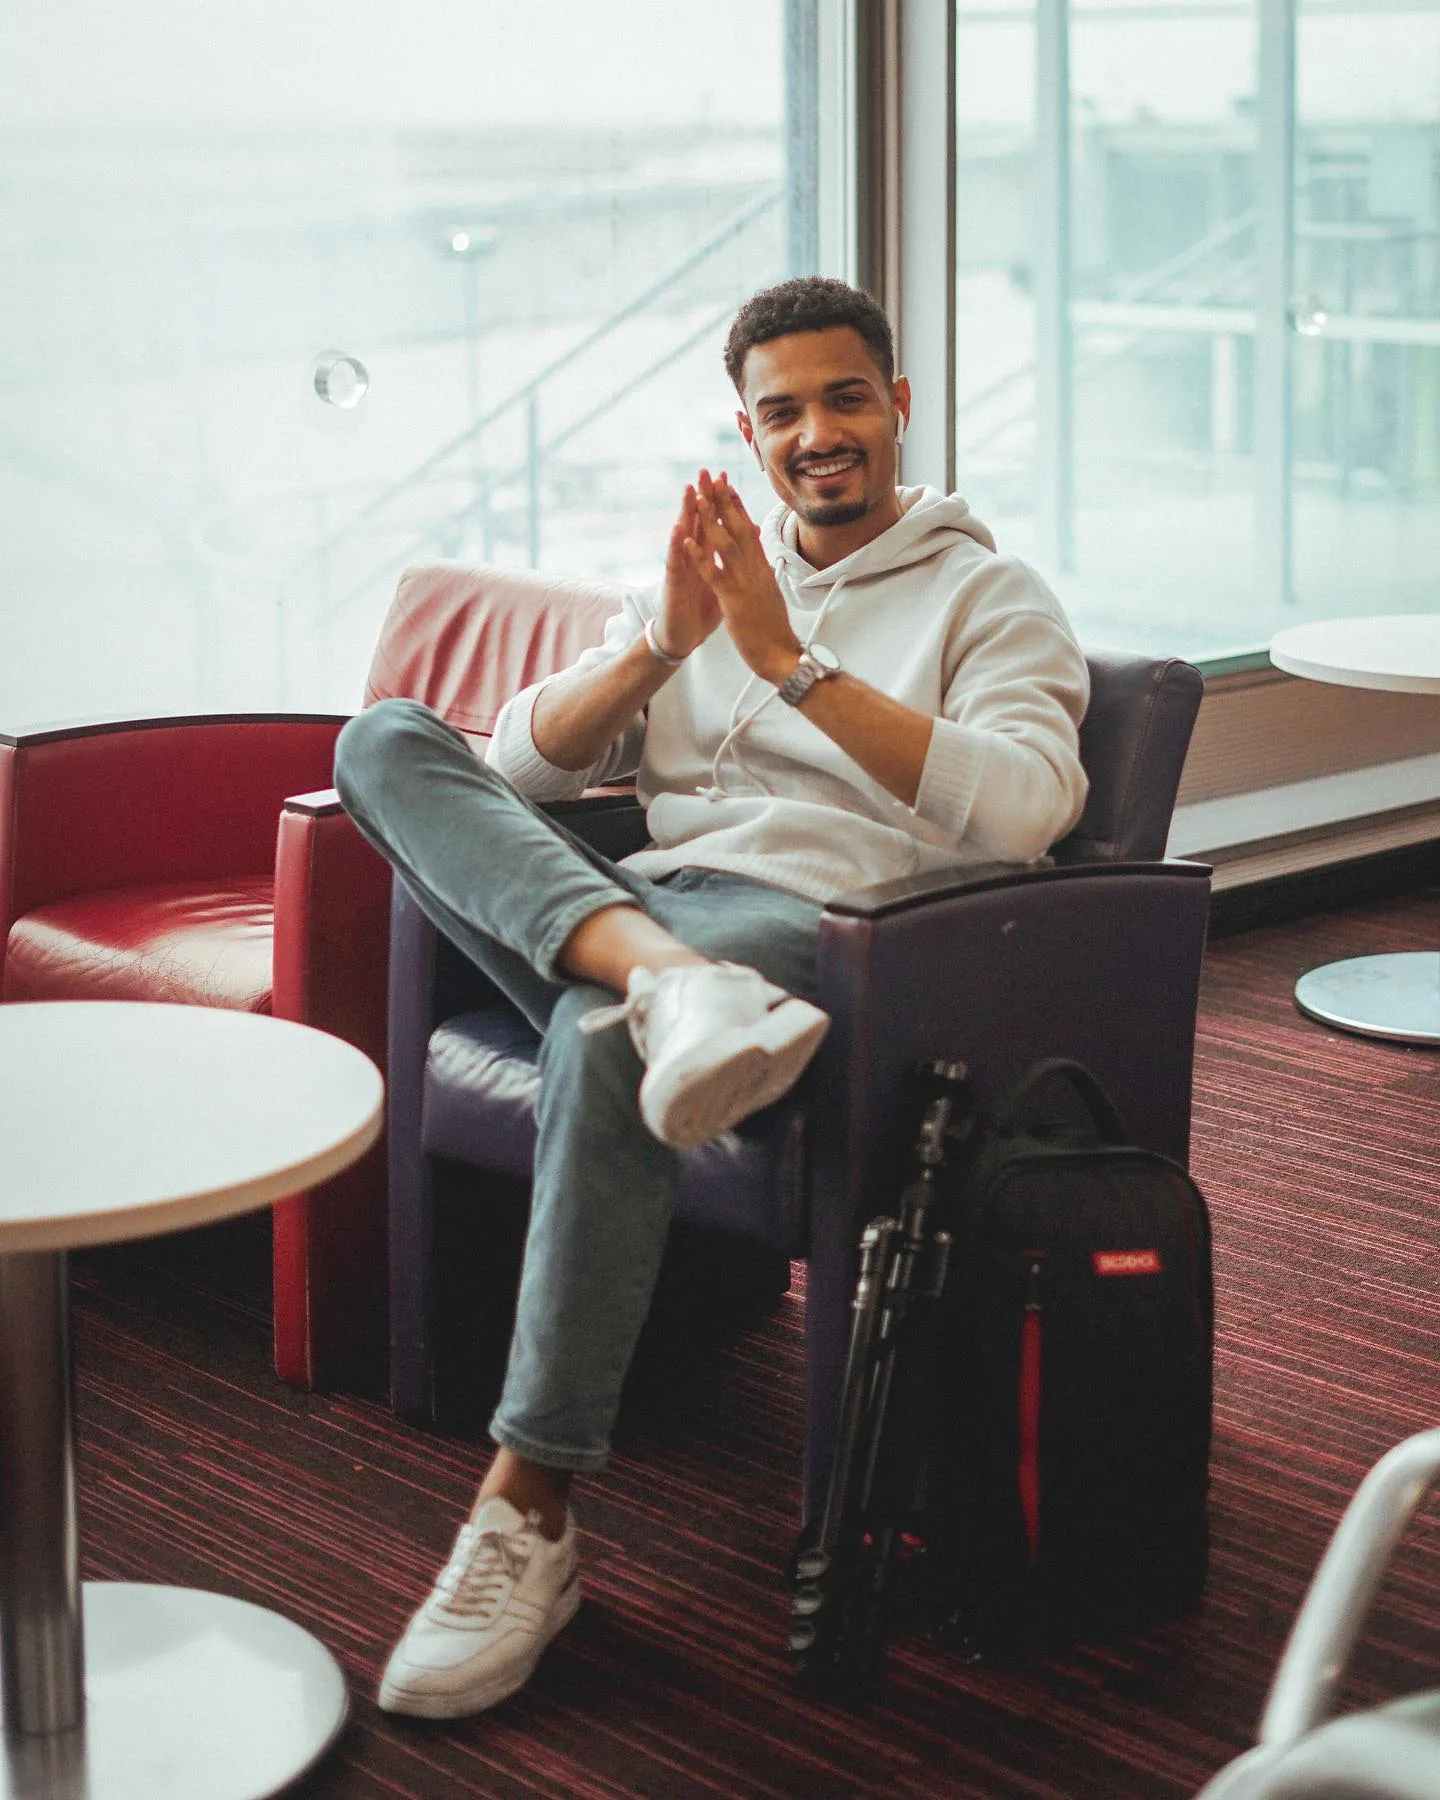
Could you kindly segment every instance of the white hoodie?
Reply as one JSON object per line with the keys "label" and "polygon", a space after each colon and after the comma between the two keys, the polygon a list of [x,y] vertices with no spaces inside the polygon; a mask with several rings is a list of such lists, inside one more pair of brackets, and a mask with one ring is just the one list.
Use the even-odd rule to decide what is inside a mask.
{"label": "white hoodie", "polygon": [[[743,664],[723,626],[697,648],[595,766],[571,773],[548,762],[534,746],[530,720],[541,683],[514,696],[498,717],[487,760],[538,802],[577,796],[588,786],[634,774],[653,843],[625,863],[652,879],[686,865],[741,873],[824,901],[865,884],[987,859],[1035,861],[1076,823],[1087,784],[1078,756],[1078,726],[1089,698],[1087,666],[1054,594],[1025,563],[995,554],[994,540],[963,499],[927,488],[900,489],[902,517],[879,537],[822,571],[799,555],[797,516],[778,505],[763,522],[762,539],[799,638],[831,648],[844,670],[936,721],[913,808],[892,796],[845,752]],[[594,668],[630,645],[657,611],[659,593],[630,595],[607,626],[603,644],[583,654],[572,669]]]}

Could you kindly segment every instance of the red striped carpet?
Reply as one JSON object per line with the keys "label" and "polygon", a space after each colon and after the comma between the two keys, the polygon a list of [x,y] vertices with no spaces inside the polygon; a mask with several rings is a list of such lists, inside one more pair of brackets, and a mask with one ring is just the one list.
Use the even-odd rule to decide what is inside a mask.
{"label": "red striped carpet", "polygon": [[[1186,1796],[1247,1743],[1294,1609],[1333,1525],[1364,1469],[1398,1438],[1440,1420],[1440,1132],[1440,1056],[1332,1034],[1295,1013],[1289,989],[1303,969],[1338,955],[1435,943],[1440,893],[1217,941],[1208,959],[1197,1084],[1194,1169],[1214,1209],[1219,1323],[1213,1577],[1203,1613],[1128,1641],[1007,1668],[971,1668],[922,1641],[895,1648],[881,1704],[866,1718],[802,1701],[787,1681],[780,1570],[797,1514],[799,1297],[694,1356],[671,1326],[651,1343],[610,1469],[579,1492],[589,1600],[526,1692],[494,1714],[450,1728],[385,1719],[369,1697],[391,1639],[430,1580],[469,1498],[481,1455],[477,1444],[405,1429],[377,1402],[290,1392],[269,1375],[265,1243],[253,1224],[75,1259],[85,1573],[207,1586],[281,1609],[320,1635],[343,1661],[356,1701],[342,1742],[299,1792],[329,1797],[473,1796],[589,1800],[894,1796],[1046,1800]],[[1436,1683],[1440,1622],[1440,1507],[1432,1506],[1406,1543],[1355,1662],[1351,1699],[1378,1698]]]}

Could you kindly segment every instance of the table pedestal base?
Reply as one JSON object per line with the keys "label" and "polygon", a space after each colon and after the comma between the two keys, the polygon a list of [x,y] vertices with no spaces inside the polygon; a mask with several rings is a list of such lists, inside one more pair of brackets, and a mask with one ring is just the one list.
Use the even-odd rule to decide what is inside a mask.
{"label": "table pedestal base", "polygon": [[256,1800],[278,1794],[321,1757],[343,1728],[348,1705],[343,1675],[331,1654],[312,1635],[277,1614],[236,1599],[189,1589],[126,1583],[84,1584],[85,1722],[75,1730],[6,1737],[0,1775],[0,1800]]}
{"label": "table pedestal base", "polygon": [[1305,1014],[1348,1031],[1388,1040],[1440,1046],[1440,952],[1414,952],[1365,956],[1325,965],[1304,975],[1295,987],[1296,1003]]}

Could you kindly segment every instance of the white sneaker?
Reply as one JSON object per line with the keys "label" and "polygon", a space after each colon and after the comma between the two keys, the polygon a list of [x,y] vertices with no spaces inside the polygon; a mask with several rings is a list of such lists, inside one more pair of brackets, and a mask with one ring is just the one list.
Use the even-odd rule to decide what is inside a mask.
{"label": "white sneaker", "polygon": [[767,982],[757,970],[727,962],[673,966],[657,973],[640,967],[631,973],[625,1002],[592,1011],[578,1022],[582,1032],[595,1032],[625,1019],[636,1048],[647,1067],[639,1092],[640,1113],[657,1139],[680,1150],[698,1147],[779,1098],[794,1085],[819,1047],[831,1021],[824,1011]]}
{"label": "white sneaker", "polygon": [[385,1670],[378,1693],[379,1707],[389,1712],[432,1718],[462,1717],[492,1707],[518,1690],[530,1678],[546,1645],[574,1616],[580,1601],[578,1532],[568,1511],[563,1536],[553,1543],[540,1532],[538,1512],[524,1517],[506,1500],[497,1496],[484,1502],[458,1535],[449,1560],[425,1603],[412,1617]]}

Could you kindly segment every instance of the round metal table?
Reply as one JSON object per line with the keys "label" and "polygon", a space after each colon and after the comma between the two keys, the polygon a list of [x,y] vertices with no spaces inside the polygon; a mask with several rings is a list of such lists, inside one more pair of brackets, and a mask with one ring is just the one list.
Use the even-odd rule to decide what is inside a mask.
{"label": "round metal table", "polygon": [[182,1587],[80,1582],[66,1253],[71,1248],[145,1237],[250,1212],[326,1179],[360,1157],[380,1132],[383,1083],[372,1062],[348,1044],[313,1029],[264,1016],[180,1005],[67,1002],[0,1005],[0,1698],[4,1716],[2,1800],[257,1800],[280,1792],[324,1754],[343,1726],[349,1704],[339,1664],[312,1635],[279,1615],[238,1599]]}
{"label": "round metal table", "polygon": [[[1274,636],[1269,652],[1274,666],[1307,679],[1386,691],[1440,694],[1440,614],[1414,614],[1324,621],[1290,627]],[[1440,1045],[1440,950],[1363,956],[1329,964],[1306,973],[1295,986],[1296,1003],[1304,1013],[1321,1021],[1363,1035],[1421,1045]]]}

